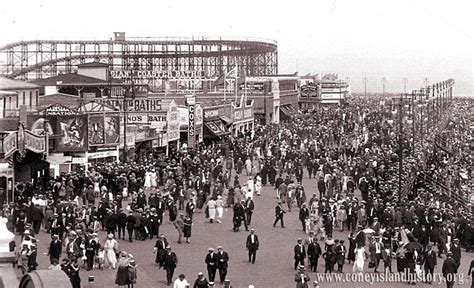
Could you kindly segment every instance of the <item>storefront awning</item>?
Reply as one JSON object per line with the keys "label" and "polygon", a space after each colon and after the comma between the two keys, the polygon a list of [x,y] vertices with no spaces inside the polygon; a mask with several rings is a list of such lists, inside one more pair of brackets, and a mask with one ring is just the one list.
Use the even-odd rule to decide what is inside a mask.
{"label": "storefront awning", "polygon": [[229,125],[233,123],[233,120],[230,118],[226,116],[220,116],[220,119],[225,122],[225,123]]}
{"label": "storefront awning", "polygon": [[280,108],[280,112],[282,112],[283,116],[285,116],[289,118],[293,113],[294,115],[294,109],[291,104],[284,104],[286,105],[281,105]]}
{"label": "storefront awning", "polygon": [[226,135],[230,134],[230,133],[223,125],[223,124],[221,120],[215,120],[213,121],[205,121],[204,123],[204,127],[205,127],[204,131],[209,133],[204,133],[204,137],[208,136],[213,137],[217,137],[219,138]]}

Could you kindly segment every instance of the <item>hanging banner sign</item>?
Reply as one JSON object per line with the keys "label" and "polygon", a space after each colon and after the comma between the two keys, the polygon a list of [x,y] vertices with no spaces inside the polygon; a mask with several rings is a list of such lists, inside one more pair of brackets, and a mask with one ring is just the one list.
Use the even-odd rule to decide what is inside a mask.
{"label": "hanging banner sign", "polygon": [[[188,110],[189,114],[188,121],[188,147],[190,148],[194,148],[195,144],[195,98],[194,97],[190,98],[188,98],[188,102],[192,104],[188,104]],[[191,99],[193,100],[189,101]]]}
{"label": "hanging banner sign", "polygon": [[45,147],[45,138],[34,134],[29,131],[25,131],[24,135],[25,147],[27,149],[36,153],[41,153],[45,152],[46,148]]}
{"label": "hanging banner sign", "polygon": [[6,158],[8,157],[16,151],[17,147],[17,132],[12,132],[14,133],[11,133],[3,139],[3,148],[4,158]]}

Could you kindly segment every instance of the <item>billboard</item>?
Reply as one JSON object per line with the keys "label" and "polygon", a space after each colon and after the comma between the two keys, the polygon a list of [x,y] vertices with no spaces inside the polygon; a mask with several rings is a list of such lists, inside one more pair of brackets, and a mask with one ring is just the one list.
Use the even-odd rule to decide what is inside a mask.
{"label": "billboard", "polygon": [[59,137],[57,140],[56,150],[65,152],[72,151],[87,151],[88,143],[87,138],[87,117],[82,115],[76,116],[63,116],[57,118],[57,126]]}
{"label": "billboard", "polygon": [[120,116],[118,115],[108,115],[110,116],[105,116],[104,123],[104,132],[105,144],[119,144],[120,138]]}
{"label": "billboard", "polygon": [[105,144],[104,135],[104,116],[102,115],[92,115],[94,116],[89,116],[88,121],[88,142],[89,146],[100,145],[101,145]]}

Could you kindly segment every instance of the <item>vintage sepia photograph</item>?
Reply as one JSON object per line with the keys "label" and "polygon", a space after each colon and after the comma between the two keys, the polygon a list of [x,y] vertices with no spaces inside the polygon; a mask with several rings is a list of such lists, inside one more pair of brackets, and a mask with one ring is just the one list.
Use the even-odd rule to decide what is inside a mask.
{"label": "vintage sepia photograph", "polygon": [[300,288],[387,287],[474,287],[474,183],[473,179],[474,55],[472,1],[411,0],[225,1],[209,0],[114,1],[4,0],[0,7],[0,287],[17,288],[45,287]]}

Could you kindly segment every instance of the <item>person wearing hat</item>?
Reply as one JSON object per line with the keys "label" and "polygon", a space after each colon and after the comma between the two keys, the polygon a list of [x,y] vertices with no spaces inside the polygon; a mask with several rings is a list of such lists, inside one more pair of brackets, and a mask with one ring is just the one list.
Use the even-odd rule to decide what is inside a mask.
{"label": "person wearing hat", "polygon": [[304,261],[306,257],[306,249],[304,245],[303,246],[302,238],[298,238],[297,243],[294,248],[294,270],[296,270],[299,264],[300,265],[304,265]]}
{"label": "person wearing hat", "polygon": [[450,250],[448,251],[451,251],[453,255],[453,259],[455,260],[457,264],[457,268],[459,268],[461,259],[461,248],[459,243],[459,239],[457,238],[456,237],[453,241],[452,245],[450,246]]}
{"label": "person wearing hat", "polygon": [[197,278],[194,283],[193,288],[208,288],[209,286],[209,282],[205,277],[205,275],[201,272],[200,271],[197,275]]}
{"label": "person wearing hat", "polygon": [[458,266],[455,259],[453,257],[453,252],[449,251],[446,253],[447,257],[443,263],[442,270],[443,277],[445,277],[446,281],[447,288],[452,288],[454,285],[454,281],[456,277],[455,277],[458,270]]}
{"label": "person wearing hat", "polygon": [[369,251],[371,255],[371,260],[374,264],[374,273],[376,273],[378,272],[378,268],[380,261],[382,258],[382,245],[380,241],[380,235],[376,234],[374,238],[374,240],[369,247]]}
{"label": "person wearing hat", "polygon": [[300,265],[299,267],[299,271],[296,273],[294,278],[296,283],[296,288],[310,288],[309,283],[310,285],[310,278],[305,271],[305,267],[304,265]]}
{"label": "person wearing hat", "polygon": [[168,242],[164,234],[161,234],[159,238],[156,242],[155,244],[153,253],[156,253],[155,262],[155,264],[159,266],[159,268],[162,268],[164,264],[164,260],[166,252],[166,247],[168,246]]}
{"label": "person wearing hat", "polygon": [[227,274],[229,257],[227,252],[223,250],[223,248],[222,246],[219,246],[217,247],[218,251],[217,253],[218,265],[219,274],[221,282],[223,284],[226,279]]}
{"label": "person wearing hat", "polygon": [[285,228],[284,224],[283,217],[286,212],[287,211],[284,211],[282,206],[282,202],[283,201],[279,200],[277,205],[275,208],[275,218],[276,218],[274,222],[273,227],[275,227],[279,220],[280,222],[281,220],[281,227],[284,228]]}
{"label": "person wearing hat", "polygon": [[437,257],[436,252],[432,250],[432,244],[428,244],[427,246],[427,250],[424,254],[423,261],[424,267],[427,283],[431,284],[435,267],[437,264]]}
{"label": "person wearing hat", "polygon": [[107,234],[107,239],[104,244],[105,258],[105,263],[109,265],[109,269],[115,269],[116,267],[117,261],[116,254],[119,250],[118,249],[118,244],[117,240],[114,239],[114,235],[112,234]]}
{"label": "person wearing hat", "polygon": [[218,263],[218,257],[216,253],[214,251],[214,247],[213,249],[212,247],[208,249],[208,254],[206,255],[205,262],[207,266],[209,281],[214,282],[215,277],[217,269]]}
{"label": "person wearing hat", "polygon": [[249,261],[250,262],[253,264],[255,263],[256,255],[256,253],[259,248],[259,240],[257,235],[255,235],[255,231],[252,227],[252,229],[250,229],[250,233],[247,237],[246,243],[246,247],[248,251]]}
{"label": "person wearing hat", "polygon": [[337,243],[335,249],[336,262],[338,266],[338,272],[341,273],[342,273],[343,269],[343,266],[346,258],[346,254],[347,250],[344,244],[344,240],[340,240],[338,245]]}
{"label": "person wearing hat", "polygon": [[52,264],[53,259],[60,259],[60,257],[62,253],[62,242],[59,238],[59,236],[60,235],[54,234],[52,236],[52,241],[51,241],[49,246],[47,255],[50,257],[50,263]]}
{"label": "person wearing hat", "polygon": [[95,255],[97,255],[100,247],[100,243],[98,241],[97,237],[97,233],[93,232],[90,236],[88,240],[85,241],[85,252],[87,267],[87,271],[89,271],[93,269]]}
{"label": "person wearing hat", "polygon": [[175,268],[176,268],[178,263],[178,259],[175,253],[171,250],[171,246],[168,245],[166,248],[166,252],[163,266],[166,271],[167,285],[171,285],[174,272]]}

